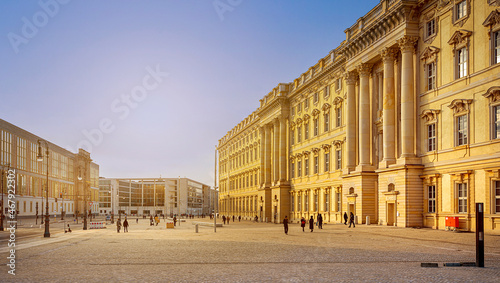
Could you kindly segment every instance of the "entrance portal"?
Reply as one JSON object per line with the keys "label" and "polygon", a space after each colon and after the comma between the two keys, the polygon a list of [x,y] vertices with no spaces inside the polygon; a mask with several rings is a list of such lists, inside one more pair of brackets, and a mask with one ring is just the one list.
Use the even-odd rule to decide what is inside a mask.
{"label": "entrance portal", "polygon": [[387,225],[390,226],[394,226],[395,220],[395,203],[387,203],[387,218],[386,216],[387,221]]}

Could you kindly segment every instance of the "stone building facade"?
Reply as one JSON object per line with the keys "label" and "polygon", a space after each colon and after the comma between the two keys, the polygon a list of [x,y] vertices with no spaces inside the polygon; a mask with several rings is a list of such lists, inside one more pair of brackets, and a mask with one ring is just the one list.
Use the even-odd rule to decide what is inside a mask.
{"label": "stone building facade", "polygon": [[381,0],[379,4],[345,30],[346,40],[291,83],[281,83],[260,101],[260,107],[219,140],[219,209],[222,214],[279,222],[287,215],[292,221],[322,214],[326,222],[342,222],[343,214],[353,212],[357,217],[357,222],[405,227],[429,227],[445,229],[445,217],[459,217],[460,229],[475,230],[475,203],[482,202],[485,206],[485,229],[500,232],[500,0]]}

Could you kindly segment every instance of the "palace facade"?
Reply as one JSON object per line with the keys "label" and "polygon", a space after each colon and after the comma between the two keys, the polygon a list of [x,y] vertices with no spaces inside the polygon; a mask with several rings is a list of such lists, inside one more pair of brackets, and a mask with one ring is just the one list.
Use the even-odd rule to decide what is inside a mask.
{"label": "palace facade", "polygon": [[374,8],[345,30],[346,40],[292,82],[280,84],[260,100],[260,106],[219,140],[219,210],[221,214],[234,215],[279,223],[286,215],[293,221],[322,214],[326,222],[342,222],[344,213],[354,212],[357,223],[445,229],[445,217],[459,217],[460,229],[475,231],[475,203],[484,203],[485,229],[500,232],[500,0],[382,0]]}

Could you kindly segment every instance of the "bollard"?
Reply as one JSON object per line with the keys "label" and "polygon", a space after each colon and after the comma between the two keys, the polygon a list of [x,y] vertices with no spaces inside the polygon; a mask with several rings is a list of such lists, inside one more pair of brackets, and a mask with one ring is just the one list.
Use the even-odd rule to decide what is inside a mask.
{"label": "bollard", "polygon": [[197,223],[195,226],[195,232],[198,233],[198,229],[199,225]]}
{"label": "bollard", "polygon": [[266,217],[266,223],[268,223],[268,217]]}
{"label": "bollard", "polygon": [[366,225],[370,225],[370,216],[366,216]]}
{"label": "bollard", "polygon": [[484,267],[484,207],[483,203],[476,203],[476,267]]}

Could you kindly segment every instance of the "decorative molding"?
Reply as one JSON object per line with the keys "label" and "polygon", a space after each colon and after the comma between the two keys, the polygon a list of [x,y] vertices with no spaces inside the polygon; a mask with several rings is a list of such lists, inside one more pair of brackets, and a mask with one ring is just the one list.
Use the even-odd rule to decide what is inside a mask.
{"label": "decorative molding", "polygon": [[371,69],[372,71],[373,64],[366,63],[362,63],[357,66],[357,70],[360,76],[369,76],[371,73]]}
{"label": "decorative molding", "polygon": [[440,112],[440,110],[428,109],[426,110],[424,110],[420,116],[422,119],[426,119],[426,122],[430,122],[437,121],[438,115]]}
{"label": "decorative molding", "polygon": [[447,106],[450,108],[454,111],[455,114],[463,113],[464,112],[468,112],[470,109],[470,104],[474,101],[471,99],[455,99]]}
{"label": "decorative molding", "polygon": [[337,107],[340,107],[342,104],[344,99],[342,97],[338,96],[333,100],[333,104]]}
{"label": "decorative molding", "polygon": [[350,72],[345,72],[343,76],[344,76],[347,85],[355,85],[357,81],[357,73],[353,71],[348,71]]}
{"label": "decorative molding", "polygon": [[310,115],[306,114],[304,114],[303,119],[304,124],[308,124],[311,117]]}
{"label": "decorative molding", "polygon": [[428,46],[423,50],[421,54],[420,59],[427,62],[431,62],[436,61],[437,57],[438,52],[439,54],[440,49],[436,47],[432,46]]}
{"label": "decorative molding", "polygon": [[319,115],[320,113],[321,112],[317,109],[314,109],[312,112],[313,117],[315,117]]}
{"label": "decorative molding", "polygon": [[489,5],[492,6],[500,6],[500,0],[489,0]]}
{"label": "decorative molding", "polygon": [[472,34],[472,33],[473,32],[461,29],[454,32],[452,36],[448,42],[448,44],[456,46],[459,45],[465,44],[467,43],[469,38]]}
{"label": "decorative molding", "polygon": [[387,48],[383,48],[380,53],[383,61],[385,63],[387,62],[392,63],[395,59],[397,55],[398,51],[397,49],[393,48],[389,48],[385,47]]}
{"label": "decorative molding", "polygon": [[328,103],[324,103],[322,107],[322,110],[326,112],[327,111],[331,108],[331,105]]}
{"label": "decorative molding", "polygon": [[343,140],[335,140],[331,143],[338,149],[338,148],[342,148],[341,147],[344,142]]}
{"label": "decorative molding", "polygon": [[327,144],[322,144],[321,147],[325,152],[329,152],[329,151],[331,147],[331,145]]}
{"label": "decorative molding", "polygon": [[483,94],[484,97],[490,100],[490,104],[500,103],[500,86],[495,86],[490,88],[489,88],[485,94]]}
{"label": "decorative molding", "polygon": [[[495,27],[500,26],[500,12],[499,10],[495,10],[491,12],[485,20],[482,25],[485,27],[489,27],[490,31],[491,32],[494,28]],[[491,36],[490,34],[489,36]]]}
{"label": "decorative molding", "polygon": [[402,52],[414,52],[415,50],[415,46],[418,41],[418,37],[404,35],[401,39],[396,40]]}
{"label": "decorative molding", "polygon": [[311,149],[311,150],[314,154],[318,154],[318,153],[320,150],[320,148],[315,148],[317,147]]}

